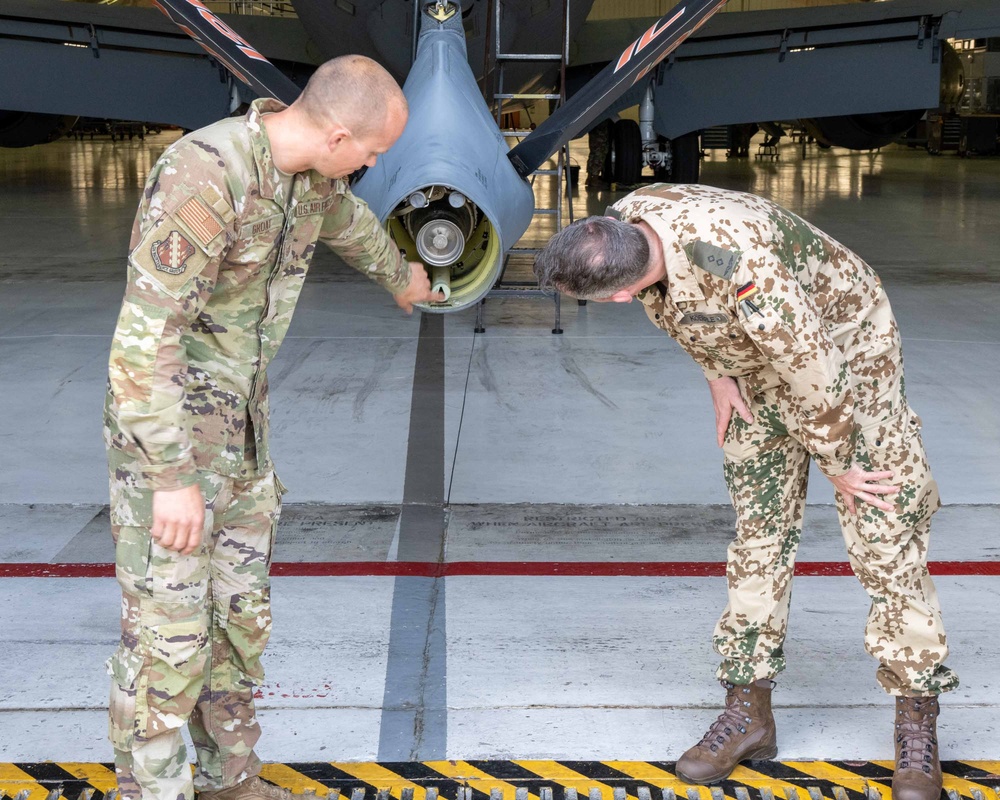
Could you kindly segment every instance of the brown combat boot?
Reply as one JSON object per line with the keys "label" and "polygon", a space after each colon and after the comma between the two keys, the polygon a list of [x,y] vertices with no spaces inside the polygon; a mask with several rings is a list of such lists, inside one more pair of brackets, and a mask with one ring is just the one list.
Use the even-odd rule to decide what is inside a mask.
{"label": "brown combat boot", "polygon": [[937,695],[920,697],[896,697],[895,737],[895,769],[892,781],[892,800],[939,800],[942,789],[942,775],[938,751],[936,724],[939,708]]}
{"label": "brown combat boot", "polygon": [[771,708],[771,692],[775,682],[768,679],[762,679],[745,686],[721,682],[727,691],[725,710],[712,725],[699,743],[685,752],[677,762],[675,770],[677,777],[688,783],[707,784],[718,782],[726,778],[741,761],[752,759],[771,759],[777,755],[776,730]]}
{"label": "brown combat boot", "polygon": [[301,793],[295,793],[287,789],[268,783],[256,775],[226,789],[200,792],[197,795],[197,800],[298,800],[307,796]]}

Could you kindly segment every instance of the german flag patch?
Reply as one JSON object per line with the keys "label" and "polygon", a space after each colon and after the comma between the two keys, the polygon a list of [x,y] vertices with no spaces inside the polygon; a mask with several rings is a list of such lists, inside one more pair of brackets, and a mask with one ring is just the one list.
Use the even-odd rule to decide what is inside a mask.
{"label": "german flag patch", "polygon": [[758,289],[753,281],[751,281],[738,288],[737,293],[737,301],[740,302],[747,300],[754,295],[758,293]]}
{"label": "german flag patch", "polygon": [[754,314],[763,315],[758,306],[753,303],[750,298],[758,294],[759,290],[753,281],[750,281],[738,288],[736,298],[738,304],[743,311],[746,318],[748,319]]}

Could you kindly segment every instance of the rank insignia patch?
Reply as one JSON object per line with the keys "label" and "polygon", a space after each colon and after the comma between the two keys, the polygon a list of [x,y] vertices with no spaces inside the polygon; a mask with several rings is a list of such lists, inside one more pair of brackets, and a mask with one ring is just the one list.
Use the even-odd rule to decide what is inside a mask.
{"label": "rank insignia patch", "polygon": [[168,236],[162,240],[154,241],[151,247],[151,256],[157,270],[173,275],[181,275],[186,268],[186,262],[196,251],[194,246],[180,233],[176,230],[172,230]]}
{"label": "rank insignia patch", "polygon": [[683,246],[686,252],[693,263],[702,269],[726,280],[731,280],[734,273],[742,257],[742,251],[736,250],[730,250],[696,239],[693,243]]}

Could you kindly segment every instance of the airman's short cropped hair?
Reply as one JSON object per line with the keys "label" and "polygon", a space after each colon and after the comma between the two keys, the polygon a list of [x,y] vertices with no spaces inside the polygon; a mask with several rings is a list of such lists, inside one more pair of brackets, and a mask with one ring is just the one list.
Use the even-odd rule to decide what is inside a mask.
{"label": "airman's short cropped hair", "polygon": [[312,120],[320,125],[335,121],[347,127],[354,136],[363,137],[376,133],[384,126],[391,111],[396,108],[406,113],[408,104],[396,80],[376,61],[361,55],[346,55],[326,61],[313,74],[297,102]]}

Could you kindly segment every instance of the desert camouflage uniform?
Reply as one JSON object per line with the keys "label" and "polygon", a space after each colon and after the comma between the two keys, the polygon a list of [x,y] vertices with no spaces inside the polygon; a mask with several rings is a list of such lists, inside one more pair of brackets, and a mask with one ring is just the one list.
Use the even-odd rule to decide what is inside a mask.
{"label": "desert camouflage uniform", "polygon": [[867,470],[892,470],[902,490],[890,500],[896,509],[887,513],[858,500],[858,516],[850,516],[838,495],[837,505],[850,564],[872,600],[865,636],[866,650],[879,661],[878,682],[893,695],[935,694],[957,687],[957,676],[943,664],[948,651],[936,593],[926,565],[931,515],[941,506],[920,437],[920,421],[905,400],[899,331],[878,276],[857,255],[795,215],[759,197],[710,187],[657,184],[633,193],[614,205],[614,211],[627,221],[645,220],[662,240],[668,279],[639,295],[650,320],[671,335],[699,364],[709,380],[733,376],[755,419],[751,425],[734,415],[726,433],[724,474],[737,515],[737,532],[728,552],[729,603],[715,629],[714,644],[723,660],[717,675],[739,685],[776,675],[786,666],[783,651],[795,555],[801,534],[810,456],[828,477],[845,473],[855,461]]}
{"label": "desert camouflage uniform", "polygon": [[[274,473],[268,446],[268,389],[266,369],[286,333],[318,239],[330,245],[345,261],[394,292],[407,286],[410,267],[365,204],[350,193],[345,182],[310,172],[284,177],[274,166],[261,114],[283,108],[273,100],[256,101],[245,117],[225,120],[184,137],[165,152],[149,176],[132,232],[126,292],[111,352],[105,426],[110,468],[112,529],[116,544],[117,577],[123,591],[121,644],[108,664],[111,675],[110,728],[119,783],[126,798],[192,798],[192,781],[180,730],[187,722],[199,757],[194,784],[199,790],[226,788],[260,771],[253,747],[260,733],[254,714],[253,690],[263,677],[260,658],[271,628],[268,570],[283,488]],[[188,557],[164,549],[151,539],[152,491],[176,489],[198,483],[207,506],[203,546]]]}

